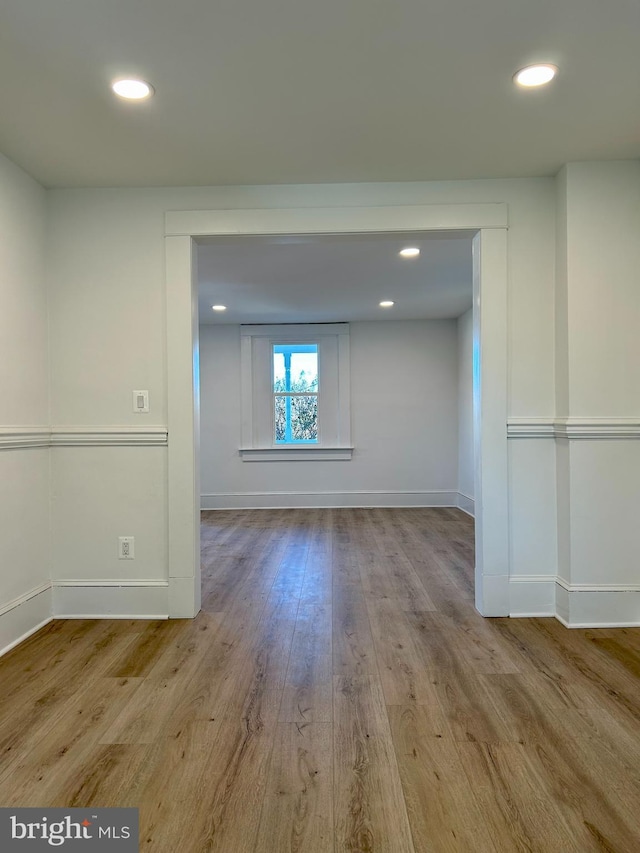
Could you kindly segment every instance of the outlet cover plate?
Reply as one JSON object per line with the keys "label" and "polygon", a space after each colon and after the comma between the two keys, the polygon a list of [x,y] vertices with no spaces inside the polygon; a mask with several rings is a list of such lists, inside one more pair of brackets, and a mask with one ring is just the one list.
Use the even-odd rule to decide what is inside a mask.
{"label": "outlet cover plate", "polygon": [[118,539],[118,559],[134,560],[135,556],[135,538],[132,536],[120,536]]}

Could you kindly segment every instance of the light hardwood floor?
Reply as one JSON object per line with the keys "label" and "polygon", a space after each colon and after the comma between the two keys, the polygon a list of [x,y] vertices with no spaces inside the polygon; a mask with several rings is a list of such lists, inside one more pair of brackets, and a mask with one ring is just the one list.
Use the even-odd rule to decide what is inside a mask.
{"label": "light hardwood floor", "polygon": [[450,509],[213,511],[202,516],[203,610],[194,621],[56,621],[0,660],[0,806],[139,806],[142,850],[152,853],[450,853],[509,853],[513,851],[638,853],[640,843],[640,629],[569,631],[552,619],[482,619],[473,608],[473,523],[464,513]]}

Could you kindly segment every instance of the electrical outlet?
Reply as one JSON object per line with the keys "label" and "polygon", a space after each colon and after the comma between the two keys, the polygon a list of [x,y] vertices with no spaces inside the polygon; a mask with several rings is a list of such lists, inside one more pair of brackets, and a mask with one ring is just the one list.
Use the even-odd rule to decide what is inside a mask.
{"label": "electrical outlet", "polygon": [[124,560],[131,560],[135,558],[135,538],[132,536],[122,536],[118,538],[118,558]]}

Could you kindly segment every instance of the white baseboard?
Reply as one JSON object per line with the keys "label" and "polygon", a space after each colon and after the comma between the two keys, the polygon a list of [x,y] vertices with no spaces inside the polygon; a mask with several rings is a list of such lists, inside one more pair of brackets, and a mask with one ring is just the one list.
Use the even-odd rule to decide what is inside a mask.
{"label": "white baseboard", "polygon": [[55,618],[136,619],[167,619],[169,612],[168,580],[131,580],[127,581],[99,580],[85,581],[53,580],[52,608]]}
{"label": "white baseboard", "polygon": [[475,499],[463,493],[459,492],[457,494],[457,505],[459,509],[460,509],[470,516],[475,518]]}
{"label": "white baseboard", "polygon": [[201,510],[227,509],[294,508],[405,507],[430,507],[439,506],[458,507],[457,492],[453,491],[370,491],[351,491],[277,492],[247,492],[202,494],[201,499]]}
{"label": "white baseboard", "polygon": [[640,588],[632,588],[625,585],[570,585],[562,579],[556,579],[556,617],[568,628],[587,628],[640,627]]}
{"label": "white baseboard", "polygon": [[510,576],[509,583],[510,617],[531,617],[554,616],[567,628],[587,628],[640,627],[640,584],[621,585],[610,584],[600,585],[592,584],[572,585],[563,579],[550,575],[530,576]]}
{"label": "white baseboard", "polygon": [[510,576],[509,585],[510,616],[519,618],[556,616],[556,577],[551,575],[530,576]]}
{"label": "white baseboard", "polygon": [[0,657],[8,652],[52,620],[52,596],[50,583],[46,582],[8,603],[0,608]]}

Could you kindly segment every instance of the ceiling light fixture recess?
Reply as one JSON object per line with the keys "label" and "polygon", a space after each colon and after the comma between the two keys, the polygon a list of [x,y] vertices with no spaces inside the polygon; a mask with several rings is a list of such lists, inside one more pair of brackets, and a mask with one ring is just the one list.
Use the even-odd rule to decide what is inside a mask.
{"label": "ceiling light fixture recess", "polygon": [[406,247],[399,251],[400,256],[408,258],[412,258],[416,257],[420,255],[420,249],[416,247]]}
{"label": "ceiling light fixture recess", "polygon": [[385,308],[389,308],[393,306],[394,306],[394,302],[390,300],[384,300],[379,303],[380,307]]}
{"label": "ceiling light fixture recess", "polygon": [[155,93],[153,87],[148,83],[142,80],[136,79],[120,79],[112,82],[112,89],[119,97],[129,100],[145,100]]}
{"label": "ceiling light fixture recess", "polygon": [[525,67],[519,70],[514,76],[514,81],[520,86],[526,88],[531,88],[541,86],[547,84],[556,76],[558,69],[555,65],[547,64],[538,64]]}
{"label": "ceiling light fixture recess", "polygon": [[221,312],[226,310],[226,306],[219,304],[215,304],[217,305],[212,305],[212,310],[217,312]]}

